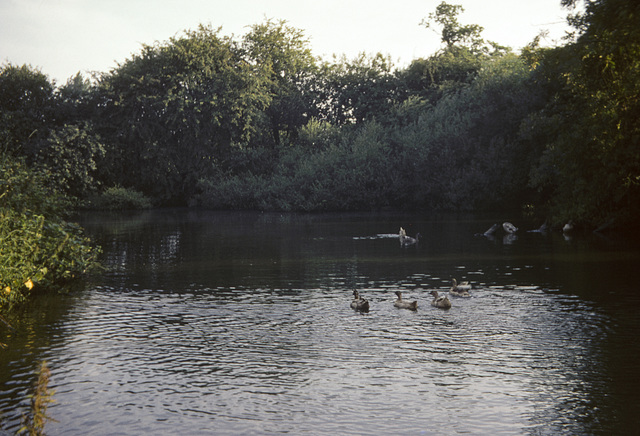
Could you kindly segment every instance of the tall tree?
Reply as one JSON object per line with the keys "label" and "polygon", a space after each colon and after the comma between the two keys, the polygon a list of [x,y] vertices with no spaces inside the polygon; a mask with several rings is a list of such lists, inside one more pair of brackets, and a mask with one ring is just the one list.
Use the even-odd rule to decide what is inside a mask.
{"label": "tall tree", "polygon": [[143,46],[142,52],[99,79],[99,105],[101,109],[102,132],[116,147],[109,156],[111,163],[104,177],[142,191],[167,203],[183,203],[192,195],[199,179],[207,175],[228,152],[232,145],[246,142],[254,132],[255,120],[270,101],[262,66],[247,62],[237,44],[231,38],[219,36],[219,30],[201,26],[197,31],[189,31],[164,43]]}
{"label": "tall tree", "polygon": [[337,124],[360,123],[367,121],[385,121],[398,96],[398,86],[393,64],[389,56],[385,56],[380,53],[373,55],[362,53],[350,61],[344,56],[336,60],[332,64],[324,63],[322,76],[325,81],[323,86],[325,99],[324,112],[328,119]]}
{"label": "tall tree", "polygon": [[435,12],[429,14],[428,18],[423,20],[421,24],[428,28],[439,26],[441,27],[441,41],[445,43],[447,48],[462,46],[470,48],[477,51],[484,45],[484,41],[481,35],[483,27],[476,24],[466,25],[460,24],[457,17],[459,13],[464,12],[464,8],[460,5],[453,5],[442,1],[436,8]]}
{"label": "tall tree", "polygon": [[462,25],[458,19],[458,15],[464,11],[463,6],[450,4],[442,1],[428,17],[422,20],[421,25],[428,29],[439,29],[444,47],[435,54],[426,59],[417,59],[404,71],[400,75],[408,90],[410,95],[418,95],[429,100],[436,100],[449,91],[471,83],[486,60],[493,57],[499,57],[509,53],[510,49],[491,41],[485,41],[482,36],[483,27],[476,24]]}
{"label": "tall tree", "polygon": [[7,152],[16,155],[21,155],[33,158],[34,151],[31,147],[33,143],[47,136],[49,127],[53,121],[55,103],[54,86],[48,79],[46,75],[28,65],[18,66],[9,64],[0,69],[0,151]]}
{"label": "tall tree", "polygon": [[[620,225],[633,223],[640,212],[640,85],[640,4],[630,0],[595,0],[584,2],[584,12],[574,15],[571,20],[577,31],[575,42],[552,52],[556,60],[559,51],[566,62],[557,80],[564,85],[557,90],[547,108],[536,116],[537,126],[552,126],[556,135],[547,138],[547,146],[539,165],[535,168],[533,181],[537,187],[552,192],[551,207],[558,220],[572,219],[594,227],[604,223],[617,221]],[[574,5],[576,1],[564,1],[565,5]],[[541,67],[547,66],[550,62],[542,62]]]}
{"label": "tall tree", "polygon": [[261,66],[268,71],[268,89],[270,93],[271,101],[265,112],[274,145],[280,145],[282,133],[288,137],[296,134],[298,128],[306,124],[310,118],[316,115],[317,111],[315,106],[317,98],[313,91],[312,83],[317,70],[316,63],[309,46],[309,41],[305,37],[303,31],[288,25],[285,20],[276,21],[268,20],[263,23],[251,26],[249,33],[244,36],[243,47],[250,63]]}

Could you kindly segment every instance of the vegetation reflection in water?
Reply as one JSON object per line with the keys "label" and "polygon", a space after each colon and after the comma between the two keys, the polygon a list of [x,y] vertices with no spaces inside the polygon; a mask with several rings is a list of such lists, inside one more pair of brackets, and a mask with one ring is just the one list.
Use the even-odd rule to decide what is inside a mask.
{"label": "vegetation reflection in water", "polygon": [[[197,434],[303,432],[357,434],[368,428],[383,433],[591,434],[624,432],[638,423],[632,409],[638,402],[633,364],[640,355],[639,347],[627,339],[639,326],[634,314],[639,302],[626,278],[638,260],[638,251],[601,244],[587,236],[567,241],[559,234],[520,234],[514,241],[473,236],[491,225],[490,220],[465,216],[406,216],[375,214],[315,215],[197,212],[176,210],[130,216],[87,215],[82,224],[102,244],[111,273],[79,295],[72,295],[56,317],[46,320],[36,347],[26,347],[19,337],[8,341],[12,357],[1,365],[10,369],[0,402],[9,430],[16,425],[13,399],[28,386],[26,375],[39,358],[48,359],[57,400],[48,411],[58,422],[48,424],[48,434],[96,434],[108,427],[124,434],[159,433],[180,430]],[[473,283],[472,298],[452,298],[453,307],[448,312],[430,307],[430,289],[446,293],[453,277]],[[418,247],[402,248],[394,234],[402,224],[409,234],[424,234]],[[357,314],[349,306],[355,288],[372,303],[368,314]],[[398,289],[406,299],[418,300],[418,311],[401,310],[392,306]]]}

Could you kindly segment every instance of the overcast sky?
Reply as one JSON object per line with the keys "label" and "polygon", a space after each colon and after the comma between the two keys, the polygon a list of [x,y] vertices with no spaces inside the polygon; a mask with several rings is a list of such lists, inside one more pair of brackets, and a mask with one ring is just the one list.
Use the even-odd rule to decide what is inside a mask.
{"label": "overcast sky", "polygon": [[[310,43],[314,55],[329,59],[332,54],[345,54],[351,59],[361,52],[390,54],[397,66],[404,66],[414,59],[431,55],[441,47],[439,34],[420,26],[420,21],[432,12],[442,0],[214,0],[0,0],[0,62],[21,65],[26,63],[36,67],[60,84],[78,72],[107,72],[140,51],[142,45],[165,41],[187,29],[196,29],[199,24],[222,27],[222,34],[239,38],[247,32],[247,26],[263,22],[267,18],[288,20],[289,25],[303,30]],[[461,4],[465,10],[459,17],[461,24],[478,24],[484,27],[483,37],[518,50],[528,43],[543,30],[549,31],[548,45],[560,41],[566,30],[567,11],[560,6],[560,0],[448,0],[449,4]]]}

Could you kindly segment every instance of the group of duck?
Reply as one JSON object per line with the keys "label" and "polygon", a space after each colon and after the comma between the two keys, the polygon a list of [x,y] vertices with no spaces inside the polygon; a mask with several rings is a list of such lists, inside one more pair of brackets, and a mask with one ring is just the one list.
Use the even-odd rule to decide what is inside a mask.
{"label": "group of duck", "polygon": [[[415,237],[408,236],[404,228],[400,226],[399,236],[400,246],[405,247],[418,244],[421,234],[417,233]],[[503,222],[502,228],[507,235],[515,235],[519,229],[513,224],[509,222]],[[480,236],[493,237],[500,225],[496,223],[483,233],[476,234],[476,236]],[[532,230],[528,230],[528,232],[541,233],[546,233],[549,229],[548,225],[545,221],[539,228]],[[574,229],[573,221],[567,222],[562,229],[565,234],[569,233]]]}
{"label": "group of duck", "polygon": [[[467,282],[458,283],[454,277],[449,293],[450,295],[460,297],[470,297],[471,285]],[[353,291],[354,298],[351,303],[351,308],[357,311],[364,312],[368,312],[370,308],[369,301],[362,297],[357,290]],[[439,295],[438,291],[433,290],[429,293],[434,297],[431,303],[432,306],[444,309],[449,309],[452,305],[447,295]],[[404,228],[400,226],[399,236],[400,246],[406,247],[418,244],[421,234],[417,233],[414,237],[408,236]],[[396,291],[397,298],[394,302],[394,307],[413,310],[417,310],[417,301],[408,301],[402,299],[402,292]],[[518,231],[518,228],[510,222],[504,222],[502,225],[503,230],[508,234],[513,235]],[[490,237],[495,233],[499,226],[498,224],[494,224],[485,232],[479,235]],[[570,232],[573,228],[573,224],[570,220],[562,229],[564,233]],[[544,233],[549,229],[546,223],[539,228],[529,232],[539,232]]]}
{"label": "group of duck", "polygon": [[[515,234],[518,230],[516,226],[509,222],[504,222],[502,225],[503,230],[508,234],[511,235]],[[533,233],[546,233],[549,229],[549,225],[545,222],[538,228],[533,230],[529,230],[526,232]],[[499,226],[498,224],[493,224],[488,230],[480,235],[489,237],[494,235]],[[570,220],[563,226],[562,231],[564,234],[569,233],[573,230],[574,226],[573,222],[574,221]],[[400,232],[402,235],[403,230],[401,227]]]}
{"label": "group of duck", "polygon": [[[471,285],[467,282],[457,283],[455,277],[452,281],[452,285],[449,291],[449,295],[460,297],[470,297]],[[351,308],[357,311],[364,312],[368,312],[370,308],[370,304],[369,301],[362,297],[356,289],[353,293],[354,298],[351,303]],[[447,295],[439,295],[438,291],[434,290],[430,291],[430,293],[433,297],[431,305],[438,308],[447,309],[451,308],[452,304]],[[413,310],[417,310],[418,306],[417,300],[412,301],[402,300],[402,291],[395,291],[397,298],[392,305],[397,308]]]}
{"label": "group of duck", "polygon": [[[455,277],[452,281],[452,285],[449,290],[449,294],[460,297],[470,297],[471,285],[467,282],[457,283]],[[357,290],[353,291],[354,298],[351,303],[351,308],[357,311],[364,312],[368,312],[370,308],[369,301],[362,297]],[[449,309],[452,305],[447,295],[439,295],[438,291],[433,290],[429,293],[434,297],[431,303],[432,306],[444,309]],[[416,245],[419,241],[421,234],[417,233],[415,237],[408,236],[404,228],[400,226],[399,237],[401,247],[407,247],[412,245]],[[397,300],[394,301],[394,306],[398,308],[417,310],[417,301],[408,301],[402,299],[402,292],[396,291]]]}

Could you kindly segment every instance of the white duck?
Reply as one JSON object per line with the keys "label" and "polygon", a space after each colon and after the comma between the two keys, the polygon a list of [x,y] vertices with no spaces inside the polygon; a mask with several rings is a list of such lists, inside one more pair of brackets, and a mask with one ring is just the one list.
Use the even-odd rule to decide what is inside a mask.
{"label": "white duck", "polygon": [[563,233],[567,233],[572,231],[574,227],[573,221],[571,220],[569,220],[563,227]]}
{"label": "white duck", "polygon": [[420,232],[416,234],[415,238],[408,236],[407,237],[406,231],[405,229],[401,227],[399,233],[400,246],[404,247],[412,245],[417,244],[421,235]]}
{"label": "white duck", "polygon": [[518,228],[511,223],[509,222],[504,222],[503,224],[503,228],[507,233],[512,234],[516,232],[517,232]]}

